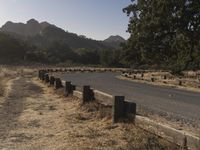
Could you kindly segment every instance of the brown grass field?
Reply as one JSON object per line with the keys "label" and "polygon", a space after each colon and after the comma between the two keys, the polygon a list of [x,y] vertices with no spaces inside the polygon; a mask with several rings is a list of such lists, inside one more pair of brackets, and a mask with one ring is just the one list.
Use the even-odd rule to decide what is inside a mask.
{"label": "brown grass field", "polygon": [[124,124],[126,123],[112,124],[111,117],[103,117],[98,109],[94,109],[93,103],[85,105],[81,104],[80,100],[74,97],[65,97],[59,94],[59,91],[54,92],[53,88],[49,88],[36,78],[37,72],[32,69],[0,68],[0,149],[5,150],[83,150],[177,150],[181,148],[160,138],[141,129],[136,127],[132,123]]}

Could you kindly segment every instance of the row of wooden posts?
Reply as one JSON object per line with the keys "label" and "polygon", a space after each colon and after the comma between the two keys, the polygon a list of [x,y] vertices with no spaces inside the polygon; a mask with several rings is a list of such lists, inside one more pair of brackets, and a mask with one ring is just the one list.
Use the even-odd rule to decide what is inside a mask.
{"label": "row of wooden posts", "polygon": [[[177,130],[172,129],[167,127],[160,124],[157,124],[153,122],[149,122],[149,121],[140,117],[136,116],[136,104],[132,102],[125,101],[125,97],[123,96],[112,96],[106,93],[101,92],[93,89],[90,86],[86,85],[80,88],[80,87],[74,85],[69,81],[63,81],[59,78],[54,77],[53,75],[49,75],[49,74],[48,70],[40,70],[38,75],[39,79],[43,81],[44,83],[54,87],[55,89],[64,88],[64,95],[67,96],[71,95],[78,96],[74,93],[81,93],[81,97],[79,97],[82,101],[82,103],[86,103],[90,102],[95,101],[100,104],[100,107],[105,106],[103,107],[108,107],[109,106],[102,102],[103,99],[105,102],[112,101],[112,103],[109,107],[111,112],[112,118],[112,122],[114,123],[127,121],[135,124],[140,127],[146,131],[146,128],[143,127],[143,123],[145,123],[148,125],[152,126],[156,126],[156,127],[161,129],[166,134],[170,137],[175,137],[177,141],[175,143],[181,146],[183,146],[183,149],[188,149],[188,146],[192,147],[197,144],[199,140],[193,137],[189,136],[188,136]],[[173,140],[168,139],[169,141],[174,142]],[[199,150],[198,148],[194,148],[194,150]],[[141,121],[142,123],[140,126]],[[161,136],[162,138],[162,135],[158,135]],[[101,99],[101,101],[98,100]],[[165,135],[164,138],[166,138]],[[184,138],[184,143],[183,141]]]}
{"label": "row of wooden posts", "polygon": [[[79,87],[74,85],[69,81],[63,81],[59,78],[57,78],[51,75],[52,76],[49,75],[48,70],[39,70],[38,76],[40,80],[41,80],[47,84],[51,85],[49,86],[54,86],[55,89],[64,88],[64,95],[66,96],[73,95],[73,92],[74,94],[76,90],[81,89],[81,94],[82,96],[80,97],[83,103],[87,103],[96,100],[96,102],[102,103],[98,101],[99,98],[104,101],[112,101],[111,108],[112,119],[113,123],[124,121],[134,122],[135,121],[136,111],[136,103],[125,101],[125,97],[123,96],[111,96],[111,98],[105,97],[103,93],[102,95],[103,92],[94,92],[94,88],[93,90],[90,86],[86,85],[80,88]],[[98,96],[96,95],[97,93],[98,95]]]}
{"label": "row of wooden posts", "polygon": [[75,68],[75,67],[73,68],[65,68],[49,69],[44,69],[48,72],[108,72],[106,71],[113,72],[126,72],[130,70],[127,68],[77,68],[79,67]]}
{"label": "row of wooden posts", "polygon": [[[138,77],[137,78],[136,74],[128,73],[122,73],[122,76],[126,76],[124,77],[128,78],[142,80],[144,80],[144,74],[143,73],[138,75],[141,75]],[[182,86],[183,82],[181,79],[177,79],[175,84],[181,86]],[[148,81],[155,82],[157,79],[154,77],[150,77]],[[167,79],[167,75],[163,75],[162,78],[162,79],[166,80]]]}

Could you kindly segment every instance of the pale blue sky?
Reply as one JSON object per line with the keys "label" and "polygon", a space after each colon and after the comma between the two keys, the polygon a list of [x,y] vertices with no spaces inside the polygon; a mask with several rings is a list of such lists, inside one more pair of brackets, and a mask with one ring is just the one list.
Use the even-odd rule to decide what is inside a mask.
{"label": "pale blue sky", "polygon": [[48,22],[56,25],[70,32],[76,33],[80,35],[86,35],[87,37],[99,40],[102,40],[106,38],[111,35],[120,35],[127,39],[130,36],[126,31],[128,23],[128,17],[122,11],[122,9],[131,3],[131,0],[0,0],[0,26],[2,26],[5,22],[9,21],[18,22],[25,22],[30,19],[34,18],[40,22],[44,21],[48,21]]}

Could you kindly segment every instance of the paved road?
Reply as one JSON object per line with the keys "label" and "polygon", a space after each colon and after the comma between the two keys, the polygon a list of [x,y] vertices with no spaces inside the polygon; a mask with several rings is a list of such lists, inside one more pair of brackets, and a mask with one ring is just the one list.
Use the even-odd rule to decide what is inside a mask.
{"label": "paved road", "polygon": [[124,80],[117,79],[116,76],[120,74],[114,73],[73,73],[71,74],[60,75],[62,79],[64,79],[68,81],[72,81],[73,84],[78,85],[90,85],[94,88],[110,94],[117,95],[124,95],[126,98],[126,100],[136,102],[140,106],[148,109],[148,111],[155,112],[173,119],[187,121],[191,121],[194,125],[198,123],[200,124],[200,93],[190,92],[176,89],[168,87],[161,87],[147,84],[143,83],[137,83]]}

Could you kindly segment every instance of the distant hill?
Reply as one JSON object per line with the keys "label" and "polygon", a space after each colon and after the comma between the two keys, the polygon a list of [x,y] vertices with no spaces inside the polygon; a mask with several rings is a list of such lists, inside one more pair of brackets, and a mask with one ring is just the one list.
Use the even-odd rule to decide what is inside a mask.
{"label": "distant hill", "polygon": [[112,45],[111,43],[102,41],[98,41],[91,39],[89,39],[84,36],[80,36],[74,33],[67,32],[60,28],[47,22],[43,22],[39,23],[36,19],[31,19],[24,24],[24,23],[14,23],[10,21],[8,21],[5,25],[4,24],[0,30],[0,31],[8,34],[20,39],[25,40],[30,43],[40,48],[49,46],[52,43],[57,41],[65,43],[71,48],[74,49],[78,49],[83,48],[93,50],[113,49],[117,48],[116,45]]}
{"label": "distant hill", "polygon": [[126,41],[125,39],[118,35],[114,36],[111,36],[103,41],[105,43],[110,46],[117,48],[120,48],[120,44],[123,43],[127,42]]}
{"label": "distant hill", "polygon": [[37,36],[29,37],[27,40],[37,46],[41,47],[45,47],[52,43],[56,41],[62,42],[67,44],[70,48],[75,49],[85,48],[86,49],[94,50],[111,49],[109,48],[113,49],[114,47],[104,44],[104,42],[100,41],[92,40],[94,39],[89,39],[83,36],[80,36],[74,33],[66,32],[62,29],[54,26],[48,26],[40,32],[40,34],[35,35]]}
{"label": "distant hill", "polygon": [[4,25],[0,29],[0,63],[6,64],[19,63],[38,63],[57,64],[61,63],[74,64],[86,64],[110,66],[116,66],[120,67],[123,65],[120,61],[121,52],[120,43],[125,41],[122,37],[118,36],[112,36],[104,41],[99,41],[92,39],[88,38],[83,35],[79,35],[64,30],[58,27],[47,22],[41,22],[41,23],[34,19],[32,19],[24,23],[14,23],[9,21]]}
{"label": "distant hill", "polygon": [[4,25],[2,26],[1,31],[4,32],[12,33],[16,34],[20,36],[24,36],[26,37],[30,36],[34,36],[38,34],[40,34],[41,31],[47,27],[52,26],[54,26],[46,22],[39,23],[37,20],[33,19],[32,19],[28,21],[27,22],[26,24],[22,23],[14,23],[10,21],[9,21]]}
{"label": "distant hill", "polygon": [[24,57],[27,49],[29,49],[29,48],[26,44],[19,40],[17,40],[6,34],[2,33],[0,33],[0,63],[5,63],[20,62],[24,60]]}

